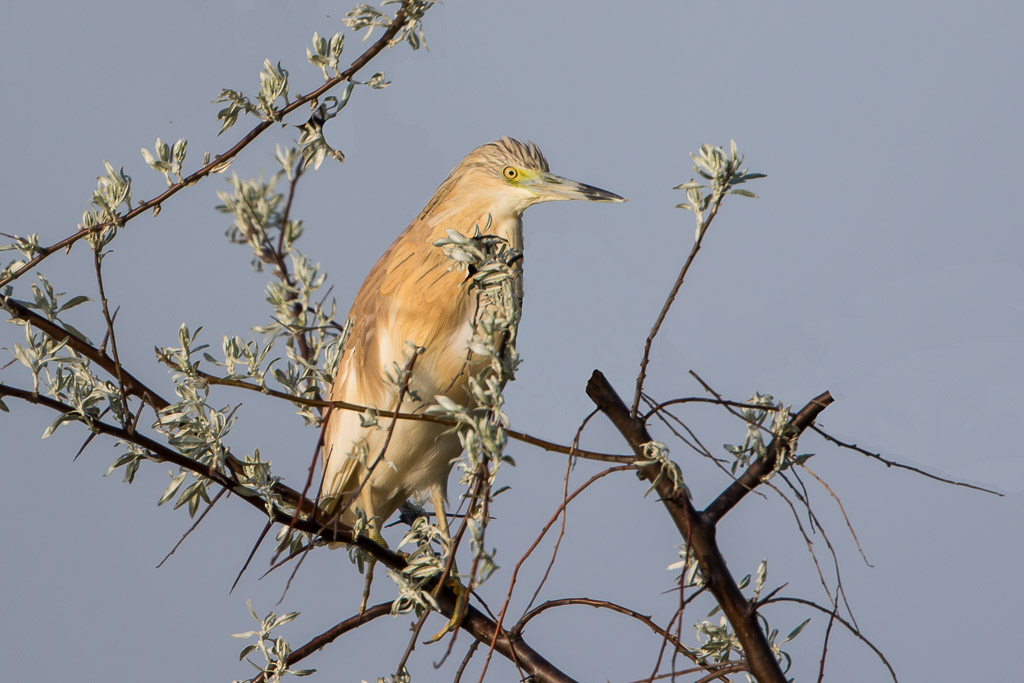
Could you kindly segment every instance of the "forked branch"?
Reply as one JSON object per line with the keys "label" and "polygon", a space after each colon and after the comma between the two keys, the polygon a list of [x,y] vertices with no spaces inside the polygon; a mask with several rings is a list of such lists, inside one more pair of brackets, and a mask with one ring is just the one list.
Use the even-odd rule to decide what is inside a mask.
{"label": "forked branch", "polygon": [[[742,593],[727,566],[716,540],[716,520],[758,484],[762,476],[770,470],[769,458],[765,458],[765,464],[761,466],[757,462],[718,498],[722,501],[718,517],[711,517],[696,511],[683,486],[678,487],[671,477],[663,476],[661,464],[647,464],[638,469],[639,476],[651,482],[687,545],[692,551],[708,590],[712,593],[732,626],[746,654],[749,671],[762,683],[784,683],[785,677],[758,620],[756,608]],[[643,447],[653,441],[644,423],[630,411],[601,372],[595,370],[587,386],[587,394],[620,432],[632,449],[637,462],[650,462]],[[832,400],[826,392],[813,400],[792,419],[787,430],[803,431]],[[779,446],[773,441],[768,453],[778,453]]]}

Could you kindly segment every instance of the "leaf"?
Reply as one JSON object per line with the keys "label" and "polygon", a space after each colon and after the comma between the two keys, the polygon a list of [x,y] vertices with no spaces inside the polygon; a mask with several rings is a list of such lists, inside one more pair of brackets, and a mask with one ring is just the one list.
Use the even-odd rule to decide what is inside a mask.
{"label": "leaf", "polygon": [[91,298],[83,295],[79,295],[72,298],[66,302],[58,308],[58,313],[69,309],[88,301],[92,301]]}
{"label": "leaf", "polygon": [[161,497],[158,501],[158,506],[161,505],[174,496],[177,491],[180,487],[188,473],[186,472],[182,472],[177,477],[172,477],[172,481]]}
{"label": "leaf", "polygon": [[79,419],[76,415],[69,413],[63,413],[54,420],[45,430],[41,438],[45,439],[52,435],[57,428],[66,422],[75,421]]}
{"label": "leaf", "polygon": [[793,640],[800,632],[804,629],[811,619],[808,618],[794,629],[783,641],[783,643]]}

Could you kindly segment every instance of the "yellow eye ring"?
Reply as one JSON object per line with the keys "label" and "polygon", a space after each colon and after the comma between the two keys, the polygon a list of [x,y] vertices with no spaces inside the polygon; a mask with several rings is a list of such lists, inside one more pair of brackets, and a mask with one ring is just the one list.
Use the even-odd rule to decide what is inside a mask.
{"label": "yellow eye ring", "polygon": [[505,178],[509,180],[514,180],[519,177],[519,172],[515,167],[507,166],[503,169],[502,173]]}

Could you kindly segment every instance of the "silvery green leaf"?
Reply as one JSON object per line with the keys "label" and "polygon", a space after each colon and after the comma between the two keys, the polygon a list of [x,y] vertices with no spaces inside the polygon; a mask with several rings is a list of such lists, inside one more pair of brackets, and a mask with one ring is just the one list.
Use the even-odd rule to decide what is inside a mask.
{"label": "silvery green leaf", "polygon": [[60,312],[67,310],[88,301],[92,301],[92,299],[83,295],[79,295],[73,297],[61,305],[57,310]]}
{"label": "silvery green leaf", "polygon": [[[250,653],[257,648],[257,644],[251,644],[242,649],[239,655],[239,661],[243,660]],[[247,638],[251,637],[257,634],[254,632],[248,632],[244,634],[231,634],[231,637],[240,638]]]}
{"label": "silvery green leaf", "polygon": [[163,504],[175,495],[183,482],[187,475],[185,471],[176,476],[173,476],[170,484],[158,501],[158,506]]}
{"label": "silvery green leaf", "polygon": [[48,438],[58,427],[67,422],[80,419],[73,414],[69,413],[63,413],[57,417],[44,431],[41,438],[44,439]]}
{"label": "silvery green leaf", "polygon": [[782,642],[784,643],[792,640],[804,629],[811,619],[809,617],[794,629],[789,634]]}
{"label": "silvery green leaf", "polygon": [[374,74],[366,84],[373,89],[384,89],[392,83],[386,80],[384,73],[380,72]]}
{"label": "silvery green leaf", "polygon": [[451,412],[457,412],[461,408],[458,404],[448,397],[444,395],[436,395],[434,398],[435,402],[445,410]]}

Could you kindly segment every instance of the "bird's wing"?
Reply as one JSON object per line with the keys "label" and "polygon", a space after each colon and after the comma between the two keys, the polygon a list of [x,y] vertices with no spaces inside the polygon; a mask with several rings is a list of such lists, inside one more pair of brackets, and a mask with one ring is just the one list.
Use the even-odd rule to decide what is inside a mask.
{"label": "bird's wing", "polygon": [[[426,347],[428,351],[418,360],[413,372],[414,383],[423,400],[428,401],[451,384],[456,372],[451,361],[442,361],[453,354],[447,340],[464,318],[465,294],[459,288],[464,275],[449,270],[449,260],[414,223],[381,256],[359,290],[349,315],[352,326],[347,345],[339,362],[331,393],[332,399],[387,410],[394,409],[398,389],[381,372],[396,363],[402,368],[408,361],[411,350],[406,341]],[[325,434],[322,463],[324,479],[321,496],[338,499],[358,489],[367,471],[359,458],[350,456],[356,443],[366,438],[371,450],[376,440],[374,430],[362,427],[357,413],[346,410],[333,410]]]}

